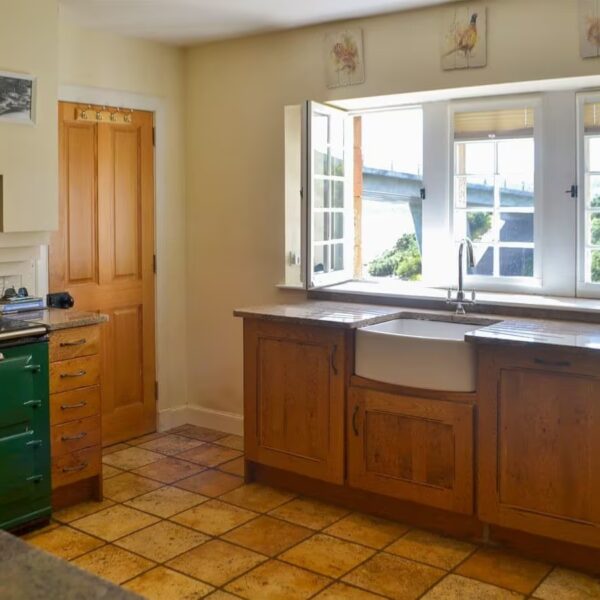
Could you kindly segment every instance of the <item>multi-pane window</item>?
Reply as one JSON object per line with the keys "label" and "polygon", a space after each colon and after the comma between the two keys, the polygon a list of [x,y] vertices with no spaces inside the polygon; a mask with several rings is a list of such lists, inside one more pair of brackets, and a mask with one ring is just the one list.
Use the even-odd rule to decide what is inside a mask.
{"label": "multi-pane window", "polygon": [[475,250],[475,267],[469,270],[470,275],[493,277],[530,278],[535,277],[535,196],[534,181],[535,171],[534,112],[532,107],[488,112],[457,112],[454,116],[454,236],[456,244],[466,236],[472,240]]}
{"label": "multi-pane window", "polygon": [[584,200],[584,254],[583,259],[584,263],[585,279],[587,283],[600,283],[600,103],[595,103],[584,104],[584,185],[585,189]]}

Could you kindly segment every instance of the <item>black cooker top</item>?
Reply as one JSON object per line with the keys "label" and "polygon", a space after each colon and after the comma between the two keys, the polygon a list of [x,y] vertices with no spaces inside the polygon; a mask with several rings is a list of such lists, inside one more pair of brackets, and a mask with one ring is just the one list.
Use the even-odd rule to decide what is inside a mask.
{"label": "black cooker top", "polygon": [[34,323],[12,318],[0,317],[0,341],[11,340],[17,340],[21,338],[34,337],[38,337],[46,335],[47,331],[46,327],[37,323]]}

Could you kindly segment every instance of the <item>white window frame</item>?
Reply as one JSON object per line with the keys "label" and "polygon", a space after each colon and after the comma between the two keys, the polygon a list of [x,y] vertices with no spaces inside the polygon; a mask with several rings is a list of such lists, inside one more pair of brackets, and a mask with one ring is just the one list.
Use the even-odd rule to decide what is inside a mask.
{"label": "white window frame", "polygon": [[[449,233],[456,254],[458,246],[454,240],[455,206],[454,190],[455,166],[454,114],[458,112],[472,112],[501,110],[526,106],[533,108],[534,114],[534,192],[534,277],[514,277],[470,275],[465,272],[465,287],[481,291],[535,293],[541,293],[543,289],[543,201],[543,148],[542,101],[539,95],[533,96],[512,96],[508,98],[484,98],[477,100],[450,102],[448,106],[449,150],[449,196],[450,226]],[[457,281],[458,269],[457,261],[452,270],[454,275],[453,280]]]}

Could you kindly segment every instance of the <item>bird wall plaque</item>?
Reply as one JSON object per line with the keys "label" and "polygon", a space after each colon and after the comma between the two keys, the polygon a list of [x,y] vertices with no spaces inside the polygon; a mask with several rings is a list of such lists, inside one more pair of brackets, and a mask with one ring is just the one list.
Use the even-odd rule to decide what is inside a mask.
{"label": "bird wall plaque", "polygon": [[484,67],[487,63],[487,30],[486,7],[481,4],[472,4],[455,8],[446,12],[443,25],[441,59],[442,69],[447,70]]}
{"label": "bird wall plaque", "polygon": [[580,53],[582,58],[600,57],[600,0],[580,0],[579,5],[579,23]]}

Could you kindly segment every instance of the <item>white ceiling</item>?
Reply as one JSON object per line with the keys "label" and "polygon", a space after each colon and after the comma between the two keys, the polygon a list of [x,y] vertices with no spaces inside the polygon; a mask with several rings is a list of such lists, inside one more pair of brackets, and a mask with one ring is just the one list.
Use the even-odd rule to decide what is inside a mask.
{"label": "white ceiling", "polygon": [[82,26],[182,45],[275,30],[292,28],[306,25],[377,14],[450,2],[455,0],[60,0],[62,16]]}

